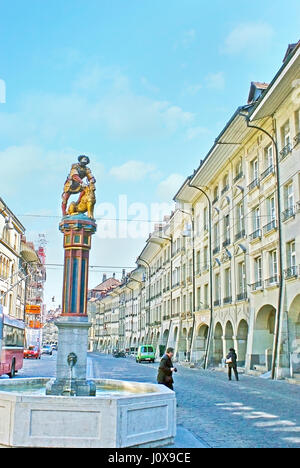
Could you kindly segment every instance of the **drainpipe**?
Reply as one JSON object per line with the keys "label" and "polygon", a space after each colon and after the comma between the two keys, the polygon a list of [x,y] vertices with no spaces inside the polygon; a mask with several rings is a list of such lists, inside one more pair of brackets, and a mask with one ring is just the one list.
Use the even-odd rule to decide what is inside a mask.
{"label": "drainpipe", "polygon": [[284,284],[283,265],[282,231],[281,210],[280,183],[280,178],[279,155],[278,146],[276,141],[274,137],[267,131],[263,128],[255,125],[250,124],[249,116],[242,113],[239,114],[244,117],[249,128],[252,128],[262,132],[268,136],[271,140],[274,146],[275,150],[276,183],[277,185],[276,189],[277,193],[277,206],[278,230],[279,252],[279,263],[278,267],[279,273],[279,285],[278,304],[276,316],[275,331],[274,343],[272,355],[272,364],[271,375],[273,380],[275,379],[276,367],[276,363],[278,359],[279,349],[279,336],[281,316],[282,309],[283,303],[283,288]]}
{"label": "drainpipe", "polygon": [[204,369],[207,369],[208,365],[209,354],[212,336],[213,320],[213,314],[214,310],[213,303],[213,272],[212,249],[212,203],[209,197],[205,191],[201,188],[190,183],[189,182],[189,186],[196,189],[202,193],[206,198],[208,202],[209,214],[209,261],[210,283],[210,322],[209,331],[205,355],[204,365]]}
{"label": "drainpipe", "polygon": [[192,279],[193,299],[192,306],[193,310],[192,311],[193,319],[192,332],[190,340],[190,353],[189,360],[191,363],[192,353],[192,346],[194,338],[195,330],[195,320],[196,302],[195,285],[196,281],[195,274],[196,276],[195,267],[195,229],[194,214],[194,210],[192,207],[192,213],[187,212],[183,210],[179,209],[182,213],[189,215],[191,217],[192,227]]}

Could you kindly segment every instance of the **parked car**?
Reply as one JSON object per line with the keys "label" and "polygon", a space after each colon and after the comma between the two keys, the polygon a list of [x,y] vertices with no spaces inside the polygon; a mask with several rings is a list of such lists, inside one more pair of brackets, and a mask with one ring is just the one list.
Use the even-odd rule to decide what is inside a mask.
{"label": "parked car", "polygon": [[57,351],[57,345],[58,344],[54,343],[52,344],[51,345],[52,349],[56,351]]}
{"label": "parked car", "polygon": [[144,361],[151,362],[155,362],[155,348],[151,345],[142,345],[140,346],[139,346],[136,358],[136,362],[140,363],[140,362]]}
{"label": "parked car", "polygon": [[123,351],[114,350],[113,353],[113,357],[118,358],[125,358],[126,356],[125,352]]}
{"label": "parked car", "polygon": [[25,348],[24,351],[24,359],[31,359],[29,358],[36,359],[40,359],[41,357],[41,352],[39,347],[37,346],[28,346],[28,348]]}
{"label": "parked car", "polygon": [[53,351],[51,345],[44,345],[42,348],[42,354],[45,354],[52,355]]}

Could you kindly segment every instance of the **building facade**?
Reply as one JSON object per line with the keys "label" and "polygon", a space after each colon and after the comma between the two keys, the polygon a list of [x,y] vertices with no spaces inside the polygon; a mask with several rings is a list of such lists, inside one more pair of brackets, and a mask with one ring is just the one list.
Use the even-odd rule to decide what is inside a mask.
{"label": "building facade", "polygon": [[181,186],[174,198],[176,209],[162,224],[155,227],[137,261],[137,269],[127,276],[120,286],[102,300],[95,301],[95,349],[109,352],[114,346],[132,350],[144,343],[156,345],[157,355],[162,354],[166,346],[173,346],[178,360],[194,362],[204,366],[220,366],[229,349],[233,347],[237,350],[239,366],[245,368],[246,372],[258,374],[270,372],[273,378],[300,378],[300,94],[300,43],[290,46],[282,66],[270,84],[252,82],[247,103],[237,109],[198,168]]}
{"label": "building facade", "polygon": [[22,268],[21,245],[21,238],[25,231],[24,227],[0,197],[0,288],[1,304],[3,305],[4,313],[18,319],[24,320],[25,306],[25,280],[21,281],[24,276],[24,272]]}

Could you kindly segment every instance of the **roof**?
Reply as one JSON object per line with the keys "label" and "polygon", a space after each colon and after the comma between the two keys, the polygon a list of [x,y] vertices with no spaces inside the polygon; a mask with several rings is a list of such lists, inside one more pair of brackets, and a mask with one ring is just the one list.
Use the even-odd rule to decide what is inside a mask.
{"label": "roof", "polygon": [[261,93],[259,95],[255,96],[257,90],[261,91],[261,92],[265,90],[269,87],[269,84],[264,82],[251,82],[251,84],[248,99],[248,104],[252,103],[253,101],[257,100]]}
{"label": "roof", "polygon": [[101,283],[95,287],[90,290],[94,291],[98,291],[100,292],[109,290],[115,287],[120,285],[121,283],[120,281],[114,278],[108,278],[108,279]]}
{"label": "roof", "polygon": [[295,48],[300,42],[299,40],[298,42],[291,44],[289,44],[283,60],[283,64],[287,59],[288,57]]}
{"label": "roof", "polygon": [[274,115],[280,103],[282,103],[298,84],[299,76],[300,46],[300,41],[292,48],[288,48],[289,52],[283,64],[275,76],[266,90],[261,95],[257,102],[256,101],[250,115],[250,121],[254,120],[258,120],[268,116]]}

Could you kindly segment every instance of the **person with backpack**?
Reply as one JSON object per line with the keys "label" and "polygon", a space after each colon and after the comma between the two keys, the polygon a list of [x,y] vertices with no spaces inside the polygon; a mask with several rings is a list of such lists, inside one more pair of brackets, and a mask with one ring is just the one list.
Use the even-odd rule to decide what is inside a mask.
{"label": "person with backpack", "polygon": [[239,377],[237,369],[237,355],[234,349],[230,347],[228,355],[226,357],[226,363],[228,366],[228,378],[230,382],[232,379],[232,370],[233,370],[235,375],[236,381],[239,381]]}

